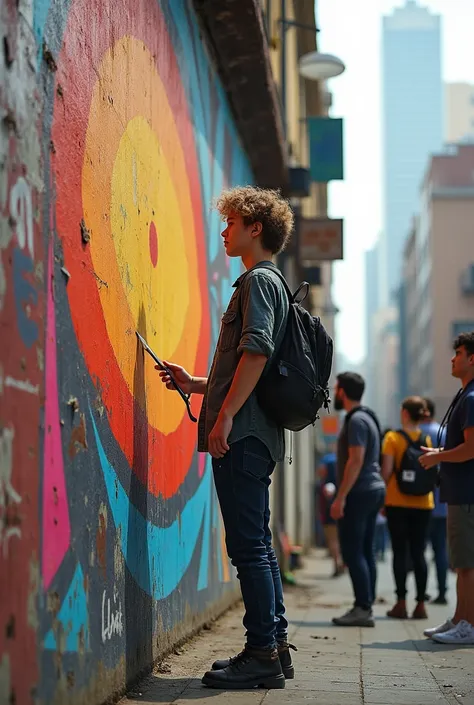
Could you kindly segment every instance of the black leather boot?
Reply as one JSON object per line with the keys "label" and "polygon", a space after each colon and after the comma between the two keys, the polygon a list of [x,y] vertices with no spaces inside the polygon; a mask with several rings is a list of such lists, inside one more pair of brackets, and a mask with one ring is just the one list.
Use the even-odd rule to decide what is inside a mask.
{"label": "black leather boot", "polygon": [[[292,644],[286,642],[278,642],[277,647],[283,674],[286,679],[294,679],[295,672],[291,656],[290,649],[297,651],[297,648]],[[212,670],[218,670],[223,669],[230,665],[239,656],[235,656],[227,659],[216,660],[211,666]]]}
{"label": "black leather boot", "polygon": [[258,649],[246,646],[243,651],[231,660],[228,665],[223,668],[206,672],[201,683],[210,687],[229,690],[246,689],[260,687],[270,689],[285,688],[285,678],[283,674],[277,649]]}

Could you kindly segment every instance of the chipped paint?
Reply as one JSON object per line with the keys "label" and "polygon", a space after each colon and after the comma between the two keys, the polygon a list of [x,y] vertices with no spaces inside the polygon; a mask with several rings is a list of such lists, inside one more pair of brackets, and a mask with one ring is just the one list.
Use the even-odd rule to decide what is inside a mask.
{"label": "chipped paint", "polygon": [[98,516],[98,527],[96,537],[97,561],[104,578],[106,577],[106,556],[107,534],[107,506],[103,503],[101,503]]}
{"label": "chipped paint", "polygon": [[122,551],[121,534],[122,530],[119,526],[115,534],[114,551],[114,573],[117,580],[121,580],[124,576],[125,562],[124,555]]}
{"label": "chipped paint", "polygon": [[80,414],[80,420],[78,426],[73,427],[71,434],[68,451],[70,458],[74,458],[77,453],[81,450],[87,450],[88,446],[87,442],[86,423],[84,414]]}

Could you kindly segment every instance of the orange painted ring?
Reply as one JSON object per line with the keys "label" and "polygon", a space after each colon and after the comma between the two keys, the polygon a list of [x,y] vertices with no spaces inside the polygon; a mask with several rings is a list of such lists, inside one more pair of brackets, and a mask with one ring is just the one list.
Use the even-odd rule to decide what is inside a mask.
{"label": "orange painted ring", "polygon": [[[153,494],[169,497],[176,493],[188,471],[195,449],[195,427],[191,427],[180,398],[161,389],[151,359],[146,359],[141,381],[136,378],[140,363],[133,327],[147,335],[153,348],[153,332],[161,331],[162,348],[167,337],[176,339],[167,347],[171,355],[198,374],[206,374],[210,338],[205,247],[199,174],[192,126],[176,60],[159,6],[153,6],[154,20],[139,13],[124,12],[125,0],[114,5],[113,27],[120,38],[110,48],[97,35],[91,34],[98,43],[75,50],[78,40],[77,23],[86,22],[84,3],[76,2],[65,33],[65,43],[58,63],[57,82],[62,84],[65,99],[56,98],[53,128],[57,197],[56,220],[64,251],[66,265],[71,274],[67,290],[75,333],[89,372],[107,409],[111,430],[131,466]],[[118,220],[112,185],[125,180],[122,195],[127,198],[127,148],[120,145],[130,139],[140,140],[146,134],[145,146],[158,147],[160,167],[167,170],[167,204],[158,195],[157,202],[164,218],[174,198],[174,238],[181,237],[185,253],[165,241],[159,222],[139,223],[138,243],[147,256],[136,259],[139,273],[146,262],[146,280],[164,299],[161,309],[147,292],[127,292],[124,272],[131,233],[119,238],[111,213]],[[173,275],[173,264],[183,256],[188,268],[183,275],[189,291],[174,312],[171,293],[162,284],[169,270],[178,287],[181,280]],[[89,245],[81,246],[79,222],[83,221],[91,236]],[[140,450],[147,463],[137,462],[137,439],[148,447]],[[148,150],[138,147],[142,161],[148,162]],[[162,242],[169,253],[161,266]],[[146,164],[145,174],[153,175],[152,165]],[[135,278],[140,289],[143,283],[138,274]]]}

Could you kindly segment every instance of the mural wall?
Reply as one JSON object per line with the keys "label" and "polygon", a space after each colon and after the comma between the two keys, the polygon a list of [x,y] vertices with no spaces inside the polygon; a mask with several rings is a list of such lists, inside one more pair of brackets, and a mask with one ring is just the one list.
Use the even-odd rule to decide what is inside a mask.
{"label": "mural wall", "polygon": [[[206,619],[235,594],[208,458],[196,452],[196,431],[180,398],[161,387],[153,363],[137,342],[138,330],[161,358],[176,360],[198,375],[205,375],[238,264],[227,259],[222,249],[219,218],[209,205],[224,186],[252,182],[252,175],[189,0],[5,0],[1,9],[5,40],[0,61],[0,105],[2,117],[0,147],[0,703],[99,703],[129,680],[178,637]],[[193,399],[192,408],[197,416],[201,400]]]}

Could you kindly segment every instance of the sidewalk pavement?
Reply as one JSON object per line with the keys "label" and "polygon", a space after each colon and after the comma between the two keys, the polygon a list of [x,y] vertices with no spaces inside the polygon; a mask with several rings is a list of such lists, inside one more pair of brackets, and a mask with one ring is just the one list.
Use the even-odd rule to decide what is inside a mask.
{"label": "sidewalk pavement", "polygon": [[[331,566],[322,551],[315,551],[304,559],[304,567],[296,573],[300,587],[286,588],[285,596],[290,626],[290,641],[298,647],[298,653],[292,652],[296,673],[295,679],[286,682],[285,690],[221,691],[201,686],[201,677],[215,659],[237,653],[243,646],[242,605],[237,606],[170,656],[123,701],[120,705],[188,704],[193,701],[198,705],[303,705],[314,702],[318,705],[429,705],[437,703],[474,705],[474,647],[455,647],[437,644],[423,637],[423,628],[441,623],[454,612],[455,589],[453,576],[450,577],[449,607],[429,606],[429,621],[398,621],[386,619],[385,614],[394,601],[390,562],[379,564],[379,600],[385,600],[375,606],[376,628],[346,628],[332,626],[331,619],[345,611],[353,603],[348,576],[330,580]],[[409,577],[409,609],[413,608],[413,576]],[[430,564],[430,594],[436,595],[433,573],[435,568]]]}

